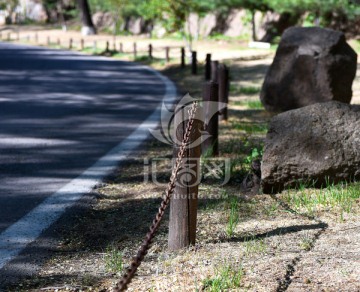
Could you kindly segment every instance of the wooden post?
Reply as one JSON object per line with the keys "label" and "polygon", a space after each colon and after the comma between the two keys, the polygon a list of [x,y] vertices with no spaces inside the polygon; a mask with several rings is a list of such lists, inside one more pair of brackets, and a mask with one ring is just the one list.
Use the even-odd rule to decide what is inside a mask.
{"label": "wooden post", "polygon": [[197,74],[197,53],[198,52],[194,51],[192,53],[192,74],[195,75]]}
{"label": "wooden post", "polygon": [[7,41],[10,41],[11,39],[11,34],[12,33],[8,32],[7,37]]}
{"label": "wooden post", "polygon": [[38,33],[35,33],[35,43],[38,44]]}
{"label": "wooden post", "polygon": [[[222,64],[220,64],[218,68],[218,72],[219,92],[219,102],[228,104],[229,86],[229,71],[226,65]],[[226,121],[228,119],[227,106],[220,111],[220,120],[224,120]]]}
{"label": "wooden post", "polygon": [[27,42],[30,42],[30,36],[28,34],[26,38]]}
{"label": "wooden post", "polygon": [[[200,131],[202,127],[202,122],[197,117],[193,124],[193,130],[191,131],[190,142],[184,157],[184,163],[178,174],[176,186],[170,202],[170,214],[169,229],[168,246],[170,250],[177,250],[188,246],[191,244],[195,244],[196,238],[197,212],[198,188],[200,177],[200,163],[201,145],[192,144],[192,142],[197,141],[200,137]],[[175,140],[181,142],[185,133],[188,119],[188,114],[187,109],[178,111],[175,117],[175,125],[179,125],[175,133],[176,137]],[[176,158],[180,145],[174,147],[174,158]],[[197,112],[196,117],[201,113]]]}
{"label": "wooden post", "polygon": [[204,125],[204,130],[210,135],[207,139],[202,142],[202,154],[210,157],[218,155],[218,98],[218,83],[211,81],[209,81],[204,84],[203,90],[204,112],[205,120],[208,124]]}
{"label": "wooden post", "polygon": [[218,70],[219,62],[217,61],[211,61],[211,81],[216,82],[218,82]]}
{"label": "wooden post", "polygon": [[84,41],[83,37],[80,41],[80,46],[81,50],[84,50]]}
{"label": "wooden post", "polygon": [[119,51],[120,53],[124,53],[123,48],[123,43],[120,42],[119,47]]}
{"label": "wooden post", "polygon": [[205,71],[205,80],[210,80],[211,76],[211,54],[206,54]]}
{"label": "wooden post", "polygon": [[105,51],[108,52],[109,52],[109,41],[106,41],[106,46]]}
{"label": "wooden post", "polygon": [[133,49],[134,59],[138,58],[137,57],[137,46],[135,41],[133,44]]}
{"label": "wooden post", "polygon": [[47,46],[50,46],[50,36],[47,36]]}
{"label": "wooden post", "polygon": [[97,49],[97,42],[95,39],[93,45],[93,50],[96,51]]}
{"label": "wooden post", "polygon": [[148,50],[149,59],[152,59],[153,58],[152,51],[152,45],[150,44],[149,43]]}
{"label": "wooden post", "polygon": [[168,47],[165,48],[166,62],[170,62],[170,48]]}
{"label": "wooden post", "polygon": [[60,48],[61,45],[61,42],[59,37],[57,40],[57,44]]}
{"label": "wooden post", "polygon": [[116,52],[116,40],[114,37],[113,46],[113,51]]}
{"label": "wooden post", "polygon": [[185,49],[183,46],[181,49],[181,68],[185,68]]}
{"label": "wooden post", "polygon": [[20,34],[18,30],[17,32],[17,41],[21,40],[20,39]]}
{"label": "wooden post", "polygon": [[73,40],[74,39],[70,38],[69,43],[69,49],[71,50],[73,46]]}
{"label": "wooden post", "polygon": [[2,33],[0,31],[0,40],[2,40]]}

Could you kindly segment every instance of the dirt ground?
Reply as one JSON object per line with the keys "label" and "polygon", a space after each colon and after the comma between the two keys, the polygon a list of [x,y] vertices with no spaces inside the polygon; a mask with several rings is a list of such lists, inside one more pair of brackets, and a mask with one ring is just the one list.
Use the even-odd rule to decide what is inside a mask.
{"label": "dirt ground", "polygon": [[[266,125],[271,117],[258,103],[259,92],[265,73],[272,60],[269,51],[238,49],[232,44],[222,45],[223,50],[218,50],[219,42],[197,44],[203,55],[209,51],[230,66],[232,82],[229,109],[229,121],[220,123],[220,157],[232,159],[232,174],[229,183],[223,186],[214,177],[207,178],[200,184],[198,214],[197,240],[194,246],[175,252],[167,251],[168,216],[167,212],[149,253],[145,258],[130,286],[129,291],[352,291],[360,291],[360,184],[351,185],[358,192],[351,202],[351,208],[338,204],[304,203],[301,198],[315,195],[318,191],[310,189],[285,191],[275,196],[259,195],[246,197],[241,190],[241,184],[249,169],[247,161],[255,149],[261,148],[266,132]],[[57,252],[41,268],[38,275],[10,287],[7,291],[111,291],[140,245],[156,212],[170,175],[168,161],[172,156],[172,148],[150,139],[136,157],[124,164],[102,185],[95,190],[95,200],[90,209],[74,221],[73,225],[56,230],[60,239]],[[191,76],[188,68],[180,71],[175,59],[169,64],[159,62],[151,64],[177,82],[181,93],[189,92],[193,96],[200,95],[203,72],[201,68],[198,76]],[[353,103],[360,103],[360,71],[353,86],[354,94]],[[179,41],[159,41],[159,46],[180,46]],[[75,38],[79,34],[66,32],[66,36]],[[41,37],[44,41],[49,32],[41,31]],[[148,40],[135,40],[140,44],[147,45]],[[155,172],[147,166],[157,165]],[[96,36],[99,41],[106,37]],[[26,32],[21,32],[20,36],[26,36]],[[135,39],[125,38],[131,43]],[[61,31],[52,32],[59,36]]]}

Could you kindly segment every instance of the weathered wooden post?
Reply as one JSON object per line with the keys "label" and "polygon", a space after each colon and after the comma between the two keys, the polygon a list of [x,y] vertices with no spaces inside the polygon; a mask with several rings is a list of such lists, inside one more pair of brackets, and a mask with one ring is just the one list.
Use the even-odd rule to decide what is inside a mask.
{"label": "weathered wooden post", "polygon": [[133,44],[133,50],[134,58],[136,61],[137,55],[137,45],[135,41]]}
{"label": "weathered wooden post", "polygon": [[207,53],[209,54],[206,54],[205,69],[205,80],[210,80],[211,76],[211,54]]}
{"label": "weathered wooden post", "polygon": [[35,43],[38,44],[39,38],[38,37],[38,33],[35,33]]}
{"label": "weathered wooden post", "polygon": [[196,51],[192,51],[192,74],[195,75],[197,74],[197,53]]}
{"label": "weathered wooden post", "polygon": [[109,41],[106,41],[106,45],[105,52],[109,52]]}
{"label": "weathered wooden post", "polygon": [[[176,185],[170,204],[170,214],[169,229],[168,246],[170,250],[177,250],[188,246],[191,244],[195,244],[196,238],[197,212],[198,188],[200,177],[200,164],[201,144],[198,145],[193,143],[199,141],[201,135],[200,131],[202,127],[201,119],[197,118],[201,113],[197,111],[193,126],[189,142],[183,159],[183,163],[178,173]],[[175,125],[178,125],[175,134],[175,141],[182,142],[189,117],[186,107],[175,114]],[[174,157],[176,158],[181,145],[174,146]]]}
{"label": "weathered wooden post", "polygon": [[93,45],[93,49],[96,53],[97,49],[97,42],[98,41],[94,40]]}
{"label": "weathered wooden post", "polygon": [[152,59],[153,58],[152,51],[152,46],[153,45],[149,44],[148,49],[148,55],[149,59]]}
{"label": "weathered wooden post", "polygon": [[183,46],[181,49],[181,68],[185,68],[185,49]]}
{"label": "weathered wooden post", "polygon": [[123,48],[123,44],[124,43],[120,42],[119,47],[119,51],[120,53],[124,53]]}
{"label": "weathered wooden post", "polygon": [[166,62],[169,63],[170,61],[170,48],[168,47],[165,48]]}
{"label": "weathered wooden post", "polygon": [[84,50],[84,39],[82,38],[80,42],[80,46],[81,50]]}
{"label": "weathered wooden post", "polygon": [[69,49],[71,50],[73,47],[73,40],[74,39],[70,38],[69,43]]}
{"label": "weathered wooden post", "polygon": [[59,37],[57,40],[57,46],[61,47],[59,46],[61,46],[61,42]]}
{"label": "weathered wooden post", "polygon": [[218,151],[218,107],[219,109],[218,100],[218,94],[219,88],[218,83],[211,81],[207,81],[209,82],[205,82],[203,89],[204,113],[205,121],[204,130],[210,135],[207,139],[202,142],[202,154],[208,157],[217,156],[219,152]]}
{"label": "weathered wooden post", "polygon": [[[224,64],[220,64],[218,68],[218,73],[219,93],[219,102],[228,104],[229,86],[229,71],[226,65]],[[228,118],[227,107],[226,107],[220,110],[220,120],[225,120],[225,122]]]}
{"label": "weathered wooden post", "polygon": [[7,37],[7,41],[10,41],[11,39],[11,34],[12,33],[8,32]]}
{"label": "weathered wooden post", "polygon": [[218,82],[218,70],[219,62],[217,61],[211,61],[211,81],[216,82]]}
{"label": "weathered wooden post", "polygon": [[116,39],[114,39],[113,44],[113,51],[116,52],[117,51],[116,48]]}
{"label": "weathered wooden post", "polygon": [[50,46],[50,36],[47,36],[47,46]]}
{"label": "weathered wooden post", "polygon": [[21,40],[20,39],[20,34],[18,30],[17,32],[17,41]]}

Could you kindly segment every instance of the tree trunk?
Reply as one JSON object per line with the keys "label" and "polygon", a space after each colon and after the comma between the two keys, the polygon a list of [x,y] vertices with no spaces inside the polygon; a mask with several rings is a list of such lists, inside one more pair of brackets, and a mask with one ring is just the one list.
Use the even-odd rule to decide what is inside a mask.
{"label": "tree trunk", "polygon": [[272,42],[275,37],[277,36],[281,36],[284,31],[288,28],[297,24],[301,16],[300,14],[291,14],[287,12],[285,12],[280,15],[279,21],[275,22],[270,22],[265,35],[261,40],[261,41],[266,42]]}
{"label": "tree trunk", "polygon": [[255,10],[253,10],[251,11],[251,15],[252,31],[252,39],[253,41],[257,41],[256,26],[255,14]]}
{"label": "tree trunk", "polygon": [[82,31],[81,29],[82,35],[91,35],[96,34],[96,30],[92,21],[90,9],[89,5],[87,0],[78,0],[78,5],[81,12],[82,20]]}

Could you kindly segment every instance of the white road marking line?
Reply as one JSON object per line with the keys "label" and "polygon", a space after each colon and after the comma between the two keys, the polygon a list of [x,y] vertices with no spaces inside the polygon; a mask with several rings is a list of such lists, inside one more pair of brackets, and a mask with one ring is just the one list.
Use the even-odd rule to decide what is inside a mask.
{"label": "white road marking line", "polygon": [[0,234],[0,269],[16,257],[29,244],[34,241],[52,224],[59,219],[62,214],[85,194],[91,192],[95,185],[101,182],[104,177],[112,172],[116,166],[127,158],[150,134],[149,129],[155,129],[159,123],[162,103],[165,102],[174,103],[176,96],[176,90],[173,82],[156,71],[148,67],[138,65],[136,66],[150,71],[163,81],[165,85],[165,94],[163,99],[151,116],[146,120],[122,142],[102,157],[92,166],[76,178],[54,193],[43,202],[23,217]]}

